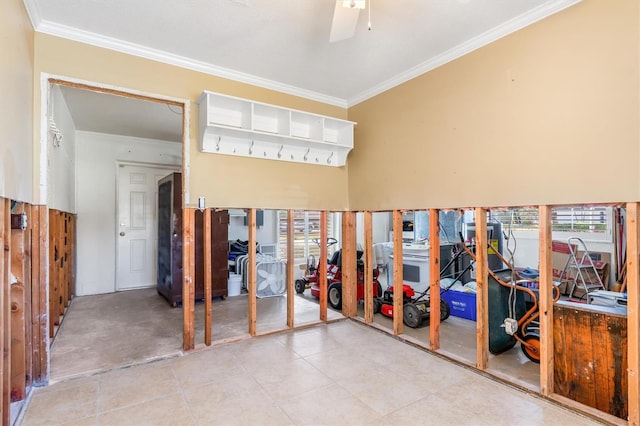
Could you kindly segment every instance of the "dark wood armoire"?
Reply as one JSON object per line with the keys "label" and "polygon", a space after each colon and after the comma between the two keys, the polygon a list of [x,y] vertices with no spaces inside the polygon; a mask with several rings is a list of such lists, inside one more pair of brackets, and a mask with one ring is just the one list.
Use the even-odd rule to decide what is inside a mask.
{"label": "dark wood armoire", "polygon": [[[158,241],[157,292],[164,297],[174,307],[182,303],[182,281],[183,275],[182,252],[182,184],[181,173],[173,173],[158,181]],[[212,297],[226,298],[228,286],[228,230],[229,218],[227,210],[212,212],[211,234],[212,248],[211,260],[212,270]],[[204,298],[204,257],[203,212],[196,210],[195,222],[195,299],[200,300]]]}

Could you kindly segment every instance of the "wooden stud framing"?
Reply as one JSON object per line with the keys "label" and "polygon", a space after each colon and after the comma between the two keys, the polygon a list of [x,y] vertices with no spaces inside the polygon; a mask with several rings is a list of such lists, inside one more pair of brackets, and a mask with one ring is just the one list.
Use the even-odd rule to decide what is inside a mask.
{"label": "wooden stud framing", "polygon": [[[20,229],[11,229],[11,267],[12,281],[9,290],[9,310],[11,321],[10,343],[11,347],[10,360],[11,365],[10,392],[11,402],[22,401],[26,396],[26,350],[25,313],[25,282],[26,272],[25,239],[24,234],[28,231]],[[24,203],[18,203],[13,210],[14,214],[25,213]]]}
{"label": "wooden stud framing", "polygon": [[248,231],[248,278],[247,282],[248,292],[248,321],[249,333],[252,337],[256,335],[257,321],[257,311],[256,298],[257,294],[256,287],[257,272],[256,259],[256,208],[252,208],[247,211]]}
{"label": "wooden stud framing", "polygon": [[627,277],[627,340],[628,346],[627,350],[628,370],[628,424],[635,426],[640,425],[640,326],[640,267],[639,263],[640,249],[640,204],[636,202],[627,204]]}
{"label": "wooden stud framing", "polygon": [[429,321],[430,333],[430,346],[431,350],[438,350],[440,347],[440,254],[439,221],[439,210],[432,208],[429,212],[429,219],[430,231],[429,235],[430,257],[430,317]]}
{"label": "wooden stud framing", "polygon": [[47,354],[48,350],[48,321],[52,321],[47,312],[47,278],[49,267],[49,263],[47,245],[49,237],[48,226],[48,210],[46,206],[32,206],[31,226],[32,230],[31,243],[32,266],[31,281],[31,298],[32,306],[31,310],[33,359],[32,378],[32,384],[44,384],[48,376]]}
{"label": "wooden stud framing", "polygon": [[195,208],[183,208],[183,245],[182,249],[183,263],[183,278],[182,297],[183,319],[183,349],[186,351],[194,349],[195,345],[195,279],[195,212]]}
{"label": "wooden stud framing", "polygon": [[3,424],[11,424],[8,422],[8,413],[5,407],[4,399],[9,400],[9,397],[5,398],[4,378],[9,372],[8,370],[9,366],[5,361],[4,355],[6,351],[4,338],[7,326],[6,324],[8,315],[4,308],[4,288],[9,286],[9,272],[10,268],[6,255],[9,249],[9,238],[10,228],[7,224],[7,215],[9,215],[9,200],[0,197],[0,293],[0,386],[0,391],[3,401],[0,405],[0,414]]}
{"label": "wooden stud framing", "polygon": [[4,235],[3,239],[4,251],[4,278],[1,291],[2,295],[2,300],[0,305],[3,312],[2,355],[3,372],[2,377],[2,424],[6,425],[10,424],[10,393],[11,365],[10,361],[11,347],[11,332],[10,295],[11,247],[10,236],[11,232],[10,217],[10,210],[11,200],[5,200],[4,217]]}
{"label": "wooden stud framing", "polygon": [[287,290],[286,288],[287,296],[287,328],[294,328],[294,304],[295,298],[294,281],[295,277],[294,272],[294,235],[295,231],[294,224],[294,210],[287,210],[287,253],[286,276]]}
{"label": "wooden stud framing", "polygon": [[203,213],[203,220],[204,224],[203,228],[204,240],[204,303],[205,307],[204,324],[205,329],[204,334],[205,345],[210,346],[212,342],[212,289],[211,252],[212,248],[211,233],[211,209],[205,209]]}
{"label": "wooden stud framing", "polygon": [[[372,224],[372,213],[368,211],[363,212],[364,238],[364,319],[365,323],[371,323],[373,320],[373,247]],[[378,295],[379,298],[382,295]]]}
{"label": "wooden stud framing", "polygon": [[319,300],[320,310],[319,314],[320,320],[326,322],[327,320],[327,264],[328,252],[327,241],[328,237],[327,222],[327,211],[320,211],[320,253],[318,265],[318,275],[320,294]]}
{"label": "wooden stud framing", "polygon": [[541,394],[547,396],[553,393],[554,376],[553,317],[553,272],[552,249],[551,206],[540,206],[539,207],[539,297],[540,350],[540,390]]}
{"label": "wooden stud framing", "polygon": [[356,243],[355,212],[343,212],[342,215],[342,306],[342,314],[347,317],[354,317],[357,313],[357,264]]}
{"label": "wooden stud framing", "polygon": [[403,250],[403,243],[402,236],[403,230],[402,211],[394,210],[393,213],[393,252],[394,256],[393,263],[393,286],[394,290],[393,299],[393,334],[398,335],[403,333]]}
{"label": "wooden stud framing", "polygon": [[33,325],[31,321],[32,305],[32,300],[31,289],[34,284],[32,277],[32,244],[33,224],[32,220],[34,209],[30,204],[24,204],[24,210],[27,216],[27,228],[23,233],[23,241],[25,257],[24,258],[24,276],[23,280],[24,300],[24,313],[23,317],[25,332],[25,384],[27,388],[31,386],[33,374]]}
{"label": "wooden stud framing", "polygon": [[488,265],[486,209],[482,208],[476,208],[475,211],[476,273],[477,291],[476,295],[477,299],[477,320],[476,367],[480,370],[485,370],[488,366],[488,338],[489,334],[488,329]]}

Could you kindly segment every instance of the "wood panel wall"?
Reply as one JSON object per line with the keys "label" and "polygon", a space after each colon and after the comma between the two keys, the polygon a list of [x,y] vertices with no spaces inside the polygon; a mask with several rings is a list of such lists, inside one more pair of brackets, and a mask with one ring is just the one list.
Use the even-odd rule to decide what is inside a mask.
{"label": "wood panel wall", "polygon": [[[31,386],[45,384],[48,377],[47,355],[48,345],[46,290],[46,276],[47,258],[46,251],[47,223],[46,206],[34,206],[0,198],[0,280],[0,370],[0,417],[3,424],[10,424],[10,403],[25,399]],[[26,218],[26,226],[22,226],[20,218],[24,214]]]}
{"label": "wood panel wall", "polygon": [[554,308],[553,338],[554,354],[554,391],[558,394],[623,419],[627,419],[628,409],[627,340],[627,316],[599,312],[579,307],[556,304]]}
{"label": "wood panel wall", "polygon": [[75,240],[76,218],[73,214],[51,209],[49,214],[49,315],[51,320],[49,326],[49,336],[53,338],[72,299],[75,291]]}

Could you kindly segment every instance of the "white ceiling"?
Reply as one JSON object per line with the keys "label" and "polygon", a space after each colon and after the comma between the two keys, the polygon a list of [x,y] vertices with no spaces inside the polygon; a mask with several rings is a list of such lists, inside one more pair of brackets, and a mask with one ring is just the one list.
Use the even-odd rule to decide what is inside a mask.
{"label": "white ceiling", "polygon": [[[360,13],[354,37],[334,43],[328,42],[336,0],[24,0],[35,30],[100,46],[344,107],[349,107],[580,1],[571,0],[367,0],[367,9]],[[366,29],[369,10],[371,14],[372,31]]]}

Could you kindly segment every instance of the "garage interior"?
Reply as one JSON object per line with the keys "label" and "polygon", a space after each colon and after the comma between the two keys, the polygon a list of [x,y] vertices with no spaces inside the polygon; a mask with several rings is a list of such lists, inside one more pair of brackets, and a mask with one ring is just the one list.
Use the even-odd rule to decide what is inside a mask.
{"label": "garage interior", "polygon": [[[0,144],[0,243],[6,248],[0,260],[0,366],[3,424],[246,423],[407,423],[407,410],[443,423],[574,424],[640,424],[639,265],[639,156],[640,6],[634,1],[518,0],[471,21],[451,16],[479,16],[473,0],[447,3],[452,33],[430,20],[446,9],[443,3],[412,1],[402,12],[388,2],[314,1],[295,6],[274,0],[273,9],[251,0],[217,0],[214,9],[245,24],[253,21],[265,44],[254,54],[263,66],[234,63],[219,68],[211,50],[238,61],[240,48],[256,40],[232,36],[214,49],[198,47],[197,29],[232,31],[226,24],[193,20],[189,51],[166,50],[169,39],[140,31],[141,38],[126,40],[127,25],[114,16],[112,34],[86,19],[84,29],[72,20],[85,13],[64,0],[56,11],[40,0],[12,0],[2,6],[0,35],[9,39],[6,97],[0,102],[8,126]],[[394,50],[408,55],[406,43],[390,49],[383,37],[394,17],[412,15],[417,41],[412,50],[429,52],[429,59],[412,68],[402,57],[387,56],[388,70],[371,64]],[[327,47],[277,74],[277,67],[298,54],[301,43],[321,36]],[[355,34],[326,35],[327,22],[346,11],[354,15]],[[303,29],[306,17],[306,37],[266,38],[280,18]],[[130,17],[160,12],[141,1],[131,6]],[[336,78],[339,60],[364,67]],[[335,412],[313,403],[317,397],[335,403]],[[440,44],[456,31],[461,35],[447,46]],[[185,31],[165,24],[167,36]],[[170,18],[154,15],[158,26]]]}

